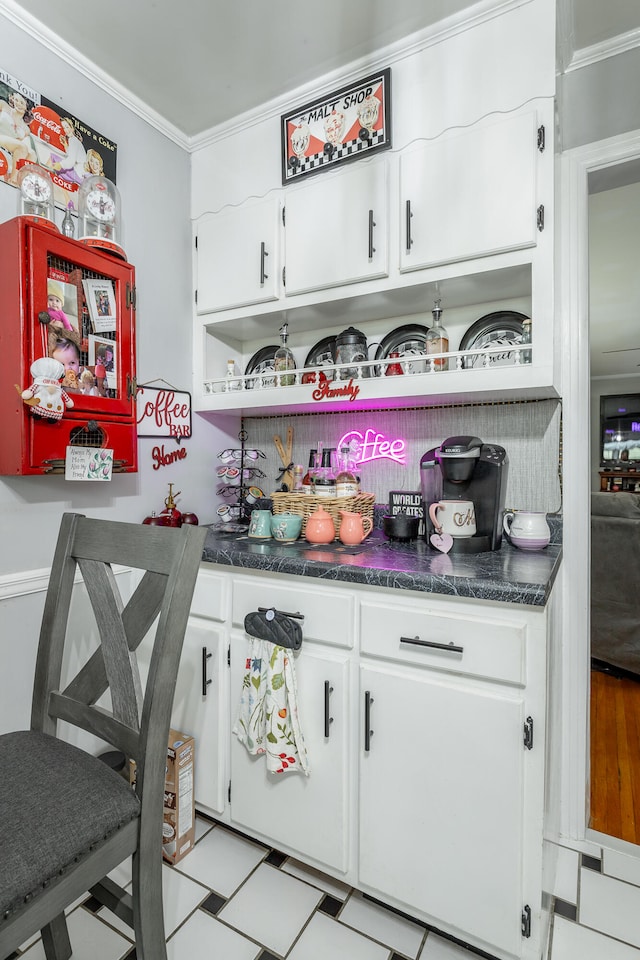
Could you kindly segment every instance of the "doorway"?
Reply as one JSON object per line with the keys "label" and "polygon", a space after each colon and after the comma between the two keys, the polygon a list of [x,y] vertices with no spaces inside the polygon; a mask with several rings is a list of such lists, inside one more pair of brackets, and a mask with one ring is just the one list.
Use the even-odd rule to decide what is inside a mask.
{"label": "doorway", "polygon": [[[640,135],[637,131],[569,150],[560,155],[561,189],[561,230],[558,260],[558,309],[562,318],[561,335],[568,348],[562,353],[563,413],[563,549],[561,639],[555,651],[554,671],[561,676],[551,684],[552,706],[558,717],[560,733],[551,750],[551,776],[558,782],[557,806],[551,806],[551,816],[560,836],[580,844],[585,841],[620,849],[621,843],[631,856],[638,856],[638,845],[611,838],[613,834],[603,833],[601,823],[591,823],[591,789],[601,777],[597,769],[591,770],[591,655],[590,646],[591,536],[591,502],[599,467],[598,459],[593,460],[591,452],[597,450],[599,423],[592,415],[593,398],[590,373],[589,302],[590,287],[589,234],[590,191],[597,190],[597,176],[613,177],[617,169],[629,164],[637,164],[636,182],[640,182]],[[614,302],[602,322],[606,325],[620,312]],[[635,331],[640,347],[640,325],[635,321]]]}
{"label": "doorway", "polygon": [[589,320],[591,534],[589,763],[590,777],[588,828],[633,844],[640,844],[640,459],[640,270],[640,163],[635,158],[588,173]]}

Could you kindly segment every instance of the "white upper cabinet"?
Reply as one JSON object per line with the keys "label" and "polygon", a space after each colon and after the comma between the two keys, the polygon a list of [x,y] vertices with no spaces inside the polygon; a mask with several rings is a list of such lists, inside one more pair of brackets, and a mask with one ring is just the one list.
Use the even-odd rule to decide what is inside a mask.
{"label": "white upper cabinet", "polygon": [[248,202],[238,207],[227,209],[200,223],[197,228],[196,266],[197,312],[202,314],[275,300],[279,297],[281,267],[279,253],[281,215],[279,198],[270,197],[257,202]]}
{"label": "white upper cabinet", "polygon": [[285,228],[286,296],[388,276],[388,197],[387,166],[384,161],[361,161],[334,174],[327,174],[316,177],[286,193]]}
{"label": "white upper cabinet", "polygon": [[537,239],[536,206],[537,123],[534,111],[479,124],[462,132],[456,131],[437,140],[407,151],[400,157],[400,184],[402,221],[400,271],[408,271],[533,246]]}

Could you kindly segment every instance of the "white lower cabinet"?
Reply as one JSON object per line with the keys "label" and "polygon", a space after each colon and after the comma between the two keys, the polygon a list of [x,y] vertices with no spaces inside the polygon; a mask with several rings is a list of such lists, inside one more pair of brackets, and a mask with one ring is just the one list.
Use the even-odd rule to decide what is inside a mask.
{"label": "white lower cabinet", "polygon": [[457,679],[414,669],[408,670],[378,665],[361,667],[362,734],[361,739],[359,828],[360,851],[359,878],[361,886],[455,934],[518,957],[521,945],[523,788],[523,698],[506,696],[496,689],[478,689]]}
{"label": "white lower cabinet", "polygon": [[220,814],[224,811],[227,786],[226,762],[229,736],[227,690],[228,686],[227,649],[226,633],[222,627],[200,618],[190,617],[186,631],[172,714],[172,726],[194,736],[196,743],[195,781],[194,788],[196,801],[207,813]]}
{"label": "white lower cabinet", "polygon": [[[174,711],[174,723],[196,736],[196,802],[199,807],[244,832],[356,886],[376,898],[502,960],[539,960],[545,942],[549,908],[542,895],[545,768],[546,658],[550,610],[387,590],[242,571],[199,583],[189,624]],[[294,653],[301,724],[309,755],[310,775],[267,773],[265,757],[253,757],[231,732],[238,710],[249,644],[243,630],[244,615],[260,605],[305,614],[302,648]],[[227,612],[225,624],[209,621],[204,597],[213,597]],[[203,648],[210,652],[203,684]]]}
{"label": "white lower cabinet", "polygon": [[[293,654],[296,674],[300,722],[309,757],[310,774],[307,778],[299,773],[268,774],[264,756],[252,757],[234,734],[231,738],[231,819],[234,824],[280,846],[344,873],[348,866],[348,797],[350,736],[349,713],[349,663],[345,655],[304,642],[301,650]],[[245,635],[233,633],[231,648],[232,724],[235,720],[249,645]]]}

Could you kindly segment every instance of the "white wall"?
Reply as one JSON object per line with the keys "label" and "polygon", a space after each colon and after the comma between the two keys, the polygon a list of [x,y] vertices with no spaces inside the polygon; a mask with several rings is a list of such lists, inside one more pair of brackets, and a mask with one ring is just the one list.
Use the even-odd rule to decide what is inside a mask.
{"label": "white wall", "polygon": [[[137,327],[138,381],[142,383],[162,378],[181,390],[191,391],[191,338],[192,320],[191,289],[191,229],[189,219],[190,158],[188,154],[15,25],[0,15],[0,66],[118,143],[117,181],[122,200],[123,242],[129,261],[135,265],[138,298]],[[49,565],[62,511],[72,510],[111,519],[139,522],[154,509],[161,510],[170,480],[181,493],[180,506],[194,510],[203,522],[212,521],[215,455],[228,437],[201,417],[193,415],[193,437],[186,442],[187,457],[177,464],[154,471],[150,454],[155,440],[139,440],[139,474],[114,476],[110,483],[67,482],[61,477],[0,478],[0,575]],[[0,220],[10,219],[18,213],[18,191],[0,182]],[[1,317],[0,324],[15,322],[11,318]]]}

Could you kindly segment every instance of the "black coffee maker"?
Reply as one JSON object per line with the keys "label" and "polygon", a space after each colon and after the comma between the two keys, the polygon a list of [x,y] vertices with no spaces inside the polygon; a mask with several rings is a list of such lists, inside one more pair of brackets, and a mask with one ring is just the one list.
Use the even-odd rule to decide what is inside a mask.
{"label": "black coffee maker", "polygon": [[430,536],[436,532],[429,516],[429,505],[442,500],[469,500],[474,503],[476,524],[475,536],[453,539],[452,553],[476,553],[500,549],[503,529],[503,515],[508,469],[508,458],[504,448],[496,444],[485,444],[480,438],[471,436],[455,436],[444,440],[441,445],[426,452],[420,462],[421,491],[424,505],[425,527],[425,540],[430,544]]}

